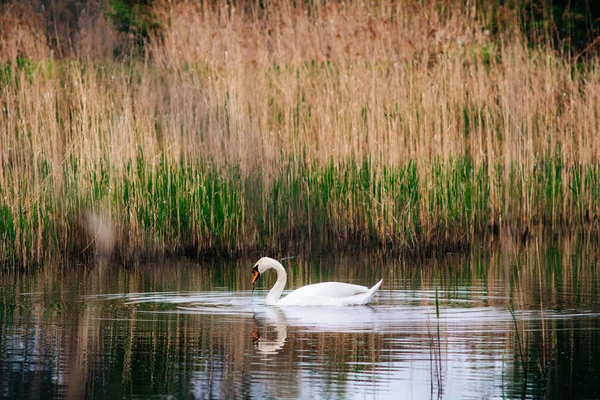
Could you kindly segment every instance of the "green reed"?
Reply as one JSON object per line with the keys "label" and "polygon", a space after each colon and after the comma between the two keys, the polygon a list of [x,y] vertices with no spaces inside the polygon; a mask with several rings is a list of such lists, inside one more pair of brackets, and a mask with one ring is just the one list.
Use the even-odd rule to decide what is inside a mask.
{"label": "green reed", "polygon": [[[419,166],[414,161],[401,166],[376,168],[370,159],[360,162],[350,159],[340,164],[304,165],[290,161],[274,176],[266,176],[258,170],[245,175],[237,167],[221,167],[200,158],[173,160],[163,156],[150,160],[140,151],[135,159],[125,161],[120,169],[103,158],[93,165],[82,159],[69,158],[56,172],[49,162],[41,159],[27,169],[28,176],[8,175],[0,205],[0,240],[3,260],[30,262],[53,255],[79,256],[103,251],[98,245],[107,240],[109,256],[131,257],[171,254],[197,255],[207,252],[224,252],[263,249],[301,250],[355,245],[387,247],[393,251],[407,251],[438,247],[447,248],[469,244],[474,236],[494,232],[490,225],[496,223],[524,232],[539,221],[555,226],[578,224],[598,215],[600,167],[596,166],[575,168],[565,173],[559,157],[541,160],[529,174],[518,166],[511,167],[506,180],[500,166],[493,168],[499,172],[490,176],[486,165],[477,166],[467,158],[435,162],[428,166]],[[491,188],[502,194],[503,203],[495,204],[489,200]],[[57,175],[63,184],[55,184]]]}

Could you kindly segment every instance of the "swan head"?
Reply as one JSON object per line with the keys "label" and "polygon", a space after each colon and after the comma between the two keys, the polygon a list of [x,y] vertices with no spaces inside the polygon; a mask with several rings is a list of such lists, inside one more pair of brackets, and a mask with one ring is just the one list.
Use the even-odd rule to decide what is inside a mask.
{"label": "swan head", "polygon": [[252,270],[253,275],[252,284],[254,284],[260,277],[262,273],[269,269],[274,268],[282,265],[277,261],[269,257],[263,257],[257,261]]}

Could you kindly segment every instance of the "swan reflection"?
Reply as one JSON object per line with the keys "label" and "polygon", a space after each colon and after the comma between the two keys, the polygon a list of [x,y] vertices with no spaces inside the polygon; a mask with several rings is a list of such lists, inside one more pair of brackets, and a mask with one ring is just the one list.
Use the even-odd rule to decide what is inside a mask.
{"label": "swan reflection", "polygon": [[253,329],[252,333],[254,346],[258,353],[265,355],[277,354],[284,347],[287,336],[287,322],[284,313],[278,309],[267,309],[262,319],[265,325],[269,327],[268,330],[272,327],[274,327],[275,339],[270,339],[271,333],[262,335],[259,328],[259,322],[257,317],[255,314]]}
{"label": "swan reflection", "polygon": [[316,332],[348,332],[377,331],[378,325],[378,314],[374,308],[366,306],[350,308],[342,307],[322,308],[318,307],[303,307],[285,308],[267,307],[254,312],[252,336],[254,347],[258,353],[265,355],[277,354],[284,348],[287,337],[289,327]]}

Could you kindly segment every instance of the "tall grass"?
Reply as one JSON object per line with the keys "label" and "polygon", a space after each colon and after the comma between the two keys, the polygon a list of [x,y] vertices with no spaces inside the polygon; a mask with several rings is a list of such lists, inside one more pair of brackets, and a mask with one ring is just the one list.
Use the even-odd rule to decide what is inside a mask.
{"label": "tall grass", "polygon": [[371,5],[294,6],[290,3],[263,9],[200,5],[183,2],[155,6],[165,32],[148,46],[151,56],[147,61],[20,59],[2,65],[0,72],[0,251],[4,260],[29,263],[54,254],[106,253],[119,255],[181,253],[363,244],[405,249],[468,244],[474,236],[508,227],[525,235],[535,226],[596,228],[600,205],[600,83],[597,59],[575,66],[546,48],[527,48],[516,18],[506,15],[502,30],[489,33],[489,21],[499,19],[496,8],[386,1]]}

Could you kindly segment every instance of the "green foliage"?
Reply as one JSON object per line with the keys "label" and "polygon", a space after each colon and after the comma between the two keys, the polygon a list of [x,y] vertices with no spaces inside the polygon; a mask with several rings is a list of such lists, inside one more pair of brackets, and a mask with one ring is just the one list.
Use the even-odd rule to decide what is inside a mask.
{"label": "green foliage", "polygon": [[593,46],[600,34],[600,2],[592,0],[546,0],[541,2],[529,1],[506,2],[516,5],[523,19],[525,28],[532,38],[546,37],[554,42],[556,48],[568,55],[575,56],[583,52],[590,54],[598,54],[599,46]]}
{"label": "green foliage", "polygon": [[[173,161],[164,156],[150,163],[140,152],[136,159],[127,161],[123,170],[115,169],[106,158],[93,165],[72,157],[63,164],[60,173],[63,186],[57,193],[54,189],[52,164],[39,159],[35,174],[48,182],[33,193],[26,177],[5,187],[2,198],[11,198],[16,192],[33,194],[20,198],[17,208],[0,201],[0,238],[2,259],[25,262],[58,252],[73,255],[81,254],[93,244],[93,234],[77,221],[90,210],[110,209],[121,256],[135,254],[195,254],[208,251],[225,252],[256,249],[297,249],[338,247],[360,243],[365,246],[392,246],[397,251],[440,246],[446,248],[469,242],[474,235],[486,235],[495,215],[503,214],[503,223],[524,230],[537,219],[552,226],[573,221],[579,223],[598,216],[600,201],[600,165],[565,170],[560,156],[541,159],[529,173],[518,165],[492,168],[498,173],[489,175],[487,165],[476,165],[468,158],[438,160],[430,166],[419,166],[413,160],[402,166],[375,168],[369,159],[360,162],[350,159],[343,163],[305,166],[289,161],[274,178],[264,177],[257,171],[244,176],[237,167],[223,168],[202,160]],[[501,193],[507,204],[494,204],[489,200],[492,188]],[[525,210],[527,204],[534,204],[533,209]]]}
{"label": "green foliage", "polygon": [[582,51],[596,39],[600,33],[600,2],[593,0],[552,0],[551,5],[552,19],[556,27],[556,34],[566,52],[575,51],[577,52]]}
{"label": "green foliage", "polygon": [[138,49],[142,49],[147,42],[151,35],[155,35],[159,33],[160,27],[151,8],[153,0],[109,0],[108,4],[111,10],[107,13],[117,30],[132,37],[134,46]]}

